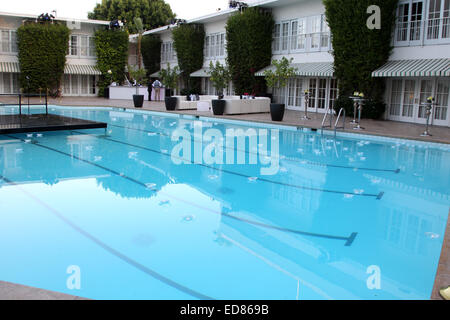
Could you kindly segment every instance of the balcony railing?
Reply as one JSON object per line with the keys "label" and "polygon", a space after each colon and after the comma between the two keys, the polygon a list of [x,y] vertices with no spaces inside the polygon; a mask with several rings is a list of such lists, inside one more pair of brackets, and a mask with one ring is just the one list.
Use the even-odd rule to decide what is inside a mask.
{"label": "balcony railing", "polygon": [[450,17],[446,17],[442,18],[412,21],[397,22],[395,29],[394,40],[394,44],[399,46],[406,45],[422,45],[429,44],[450,43]]}
{"label": "balcony railing", "polygon": [[316,33],[303,34],[286,36],[274,37],[272,47],[274,53],[297,53],[306,52],[327,51],[331,50],[331,32],[318,32]]}

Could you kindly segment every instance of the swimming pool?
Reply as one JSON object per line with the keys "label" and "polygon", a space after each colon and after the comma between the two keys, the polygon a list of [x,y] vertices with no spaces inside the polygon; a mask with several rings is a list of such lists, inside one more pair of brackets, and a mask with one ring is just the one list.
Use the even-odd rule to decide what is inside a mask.
{"label": "swimming pool", "polygon": [[[50,109],[52,113],[108,123],[108,130],[86,130],[0,136],[0,280],[96,299],[424,299],[430,298],[439,259],[450,205],[450,148],[444,145],[353,135],[333,137],[310,131],[210,119],[103,108],[72,108],[55,106]],[[250,129],[258,133],[260,129],[268,128],[267,153],[259,156],[267,161],[272,155],[269,146],[279,145],[279,153],[273,157],[278,165],[275,175],[262,175],[263,163],[220,164],[193,160],[194,148],[207,148],[207,142],[199,146],[194,143],[205,139],[206,130],[225,136],[227,130]],[[173,151],[180,141],[173,137],[174,132],[190,133],[192,153],[190,164],[187,158],[174,156]],[[226,152],[233,150],[249,159],[265,144],[259,140],[255,148],[248,139],[243,146],[214,143]],[[4,107],[2,113],[16,113],[16,108]]]}

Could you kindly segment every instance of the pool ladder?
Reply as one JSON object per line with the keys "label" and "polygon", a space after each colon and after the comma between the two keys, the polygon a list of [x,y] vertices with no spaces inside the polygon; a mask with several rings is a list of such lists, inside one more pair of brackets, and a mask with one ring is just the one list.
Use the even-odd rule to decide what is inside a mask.
{"label": "pool ladder", "polygon": [[[327,128],[333,129],[333,124],[334,110],[328,106],[322,121],[321,128],[321,133],[323,136],[323,131],[326,127]],[[337,132],[338,128],[339,129],[345,130],[346,112],[344,108],[341,108],[337,116],[336,120],[334,124],[334,136],[336,136]],[[341,126],[339,126],[339,122],[341,117],[343,117],[343,121]],[[326,124],[328,116],[329,116],[329,124]]]}

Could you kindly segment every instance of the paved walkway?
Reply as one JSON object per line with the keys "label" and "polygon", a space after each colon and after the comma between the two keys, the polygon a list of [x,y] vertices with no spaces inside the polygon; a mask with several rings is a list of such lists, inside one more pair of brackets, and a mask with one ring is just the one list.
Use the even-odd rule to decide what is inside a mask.
{"label": "paved walkway", "polygon": [[73,296],[57,292],[45,290],[27,286],[0,281],[0,300],[87,300],[87,299],[75,296]]}
{"label": "paved walkway", "polygon": [[[366,129],[362,131],[357,131],[353,130],[353,126],[349,123],[351,119],[347,118],[345,131],[348,132],[377,135],[381,136],[442,143],[450,144],[450,127],[431,126],[430,131],[433,137],[420,137],[425,129],[425,125],[382,120],[375,120],[363,119],[360,125]],[[153,102],[145,101],[143,109],[147,110],[195,115],[209,117],[216,117],[228,119],[280,124],[301,127],[320,129],[323,118],[323,114],[317,113],[309,113],[311,120],[302,120],[303,112],[299,111],[287,110],[283,122],[272,122],[269,113],[234,115],[215,116],[209,112],[201,112],[193,110],[166,111],[164,102]],[[59,99],[50,99],[49,104],[69,106],[102,106],[134,109],[133,100],[113,100],[95,97],[66,97]],[[17,103],[17,99],[1,97],[0,103]],[[35,104],[38,98],[35,98]]]}
{"label": "paved walkway", "polygon": [[[434,135],[431,137],[420,137],[425,129],[425,125],[382,120],[375,120],[363,119],[360,125],[366,129],[358,132],[368,134],[399,138],[450,144],[450,128],[446,127],[434,126],[430,127],[430,132]],[[269,113],[216,116],[209,112],[201,112],[194,110],[166,111],[164,102],[153,102],[145,101],[143,109],[147,110],[187,114],[210,117],[215,117],[238,120],[251,121],[266,123],[273,123],[287,125],[320,129],[323,118],[323,114],[317,113],[308,113],[312,119],[307,121],[302,120],[303,112],[290,110],[287,109],[283,122],[272,122]],[[55,99],[50,101],[51,104],[71,106],[103,106],[134,109],[133,101],[123,100],[113,100],[98,98],[67,97],[62,99]],[[346,125],[346,132],[358,133],[348,121],[352,120],[347,118]]]}

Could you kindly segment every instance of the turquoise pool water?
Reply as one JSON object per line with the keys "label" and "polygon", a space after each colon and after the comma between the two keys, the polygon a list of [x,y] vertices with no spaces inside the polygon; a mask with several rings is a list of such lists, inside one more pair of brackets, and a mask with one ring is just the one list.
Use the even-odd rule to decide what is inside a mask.
{"label": "turquoise pool water", "polygon": [[[200,126],[224,134],[227,129],[249,129],[240,123],[183,118],[153,113],[100,109],[51,107],[52,113],[108,122],[108,130],[84,130],[0,136],[0,280],[97,299],[426,299],[430,297],[437,268],[450,206],[450,148],[439,145],[361,136],[333,137],[310,131],[279,129],[279,167],[276,175],[261,175],[262,164],[176,164],[171,154],[178,141],[171,141],[174,130],[181,129],[192,134],[192,142],[203,138],[193,131]],[[238,148],[247,158],[256,151],[247,141],[244,150]],[[16,113],[17,108],[5,107],[0,109],[3,114]],[[269,130],[271,146],[278,136]],[[233,148],[225,144],[224,152]],[[80,283],[80,289],[69,284]]]}

